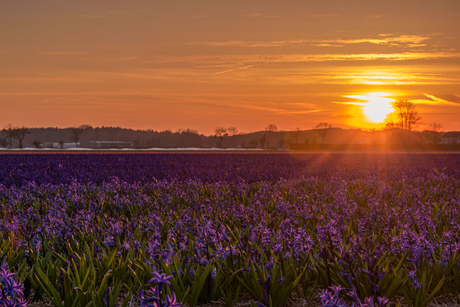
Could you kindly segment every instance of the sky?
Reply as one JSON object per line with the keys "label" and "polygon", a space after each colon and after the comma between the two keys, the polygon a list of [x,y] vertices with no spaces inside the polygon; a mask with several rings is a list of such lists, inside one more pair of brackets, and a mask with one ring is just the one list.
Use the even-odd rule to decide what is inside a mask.
{"label": "sky", "polygon": [[94,1],[22,0],[0,2],[0,127],[9,124],[32,127],[68,127],[84,124],[159,130],[195,129],[204,134],[212,134],[215,128],[235,126],[241,132],[260,131],[270,124],[276,124],[279,130],[310,129],[321,121],[337,127],[359,129],[381,128],[386,113],[391,112],[391,101],[407,99],[415,103],[422,119],[417,129],[422,130],[431,123],[441,123],[446,131],[460,129],[460,0],[399,0],[373,1],[369,0],[229,1],[128,0]]}

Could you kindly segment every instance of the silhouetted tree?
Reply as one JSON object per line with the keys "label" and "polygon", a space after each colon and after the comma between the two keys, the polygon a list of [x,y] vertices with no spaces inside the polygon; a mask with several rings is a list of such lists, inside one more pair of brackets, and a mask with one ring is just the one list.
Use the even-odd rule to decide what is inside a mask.
{"label": "silhouetted tree", "polygon": [[19,148],[23,148],[22,142],[27,134],[30,134],[30,132],[27,127],[23,126],[21,127],[17,127],[12,130],[13,132],[13,137],[19,140]]}
{"label": "silhouetted tree", "polygon": [[266,139],[265,133],[261,138],[260,140],[259,138],[259,143],[261,146],[263,150],[267,142],[267,137]]}
{"label": "silhouetted tree", "polygon": [[229,127],[228,129],[228,133],[230,136],[234,136],[238,134],[238,129],[235,127]]}
{"label": "silhouetted tree", "polygon": [[385,124],[386,128],[390,129],[399,128],[406,131],[411,131],[414,127],[421,119],[414,103],[406,99],[404,100],[400,100],[393,102],[392,106],[395,111],[387,115],[385,120]]}
{"label": "silhouetted tree", "polygon": [[442,141],[443,129],[442,125],[437,123],[431,123],[426,129],[423,133],[423,135],[425,139],[428,143],[437,144],[441,142]]}
{"label": "silhouetted tree", "polygon": [[6,135],[6,136],[9,141],[9,145],[11,149],[13,145],[12,140],[14,137],[14,129],[15,129],[12,124],[8,124],[4,127],[3,131]]}
{"label": "silhouetted tree", "polygon": [[290,138],[293,143],[297,143],[299,138],[301,134],[301,131],[299,127],[298,127],[293,131],[291,132],[290,137]]}
{"label": "silhouetted tree", "polygon": [[8,139],[8,137],[6,136],[2,136],[4,137],[0,138],[0,146],[3,148],[7,148],[9,144]]}
{"label": "silhouetted tree", "polygon": [[220,148],[224,147],[223,146],[223,139],[227,131],[225,128],[221,127],[217,127],[215,130],[215,134],[214,136],[220,139]]}
{"label": "silhouetted tree", "polygon": [[65,148],[64,147],[64,142],[65,141],[61,140],[57,143],[59,143],[61,149]]}
{"label": "silhouetted tree", "polygon": [[249,147],[254,148],[256,148],[258,143],[258,141],[256,140],[251,140],[248,142],[249,146]]}
{"label": "silhouetted tree", "polygon": [[80,140],[80,136],[84,131],[86,129],[90,127],[89,125],[82,125],[78,127],[72,127],[70,133],[71,133],[70,140],[71,140],[76,143],[75,144],[75,145],[78,149],[78,141]]}
{"label": "silhouetted tree", "polygon": [[322,122],[313,127],[313,130],[320,136],[322,143],[320,144],[324,144],[324,141],[327,135],[332,127],[333,126],[325,122]]}
{"label": "silhouetted tree", "polygon": [[267,131],[272,132],[276,132],[278,129],[276,125],[274,124],[270,124],[264,129]]}
{"label": "silhouetted tree", "polygon": [[32,144],[33,144],[34,147],[38,149],[39,147],[40,149],[41,143],[42,142],[35,140],[34,140]]}

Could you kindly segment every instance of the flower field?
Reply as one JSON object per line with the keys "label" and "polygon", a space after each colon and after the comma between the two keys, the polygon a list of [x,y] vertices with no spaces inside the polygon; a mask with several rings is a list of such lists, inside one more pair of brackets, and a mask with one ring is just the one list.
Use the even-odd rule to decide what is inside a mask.
{"label": "flower field", "polygon": [[320,306],[394,306],[403,302],[408,306],[427,306],[439,298],[455,303],[460,291],[460,154],[454,154],[235,154],[6,154],[0,155],[0,276],[3,306],[24,306],[41,302],[57,307],[168,306],[198,306],[217,301],[231,307],[243,299],[253,306],[283,306],[297,300]]}

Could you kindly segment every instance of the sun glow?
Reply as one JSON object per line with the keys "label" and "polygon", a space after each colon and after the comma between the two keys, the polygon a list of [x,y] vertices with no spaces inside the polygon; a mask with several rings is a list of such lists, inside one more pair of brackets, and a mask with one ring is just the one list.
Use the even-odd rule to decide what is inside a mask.
{"label": "sun glow", "polygon": [[364,95],[351,95],[346,97],[364,101],[366,102],[354,102],[350,104],[352,104],[361,106],[363,112],[366,117],[370,122],[375,123],[382,123],[388,114],[394,111],[392,107],[392,103],[394,99],[386,97],[390,95],[389,93],[379,92],[374,92],[372,93],[368,93]]}

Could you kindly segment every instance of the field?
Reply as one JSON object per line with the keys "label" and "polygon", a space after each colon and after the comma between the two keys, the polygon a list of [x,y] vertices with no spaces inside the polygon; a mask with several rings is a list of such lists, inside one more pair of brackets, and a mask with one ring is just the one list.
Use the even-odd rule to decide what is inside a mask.
{"label": "field", "polygon": [[46,154],[0,154],[0,243],[2,302],[4,306],[44,305],[57,307],[168,306],[237,305],[256,306],[435,306],[439,301],[454,306],[460,296],[460,154],[403,153],[393,154],[279,154],[273,153],[119,154],[52,153]]}

